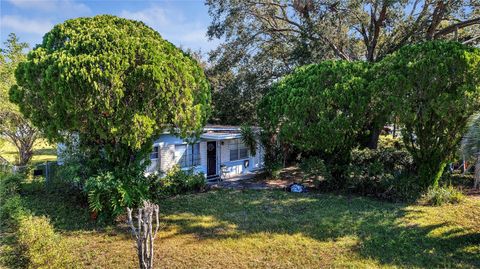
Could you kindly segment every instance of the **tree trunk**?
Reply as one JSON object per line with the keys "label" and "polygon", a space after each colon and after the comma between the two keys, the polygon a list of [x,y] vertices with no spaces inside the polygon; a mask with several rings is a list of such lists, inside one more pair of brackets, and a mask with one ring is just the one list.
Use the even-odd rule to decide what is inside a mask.
{"label": "tree trunk", "polygon": [[[127,208],[128,222],[133,233],[136,239],[137,251],[138,260],[140,269],[153,269],[154,253],[154,240],[158,231],[159,227],[159,209],[158,205],[157,205],[147,201],[143,202],[143,207],[138,208],[136,217],[137,219],[137,226],[135,227],[132,216],[133,209]],[[155,221],[156,224],[155,231],[153,223]]]}
{"label": "tree trunk", "polygon": [[478,153],[477,158],[475,165],[474,185],[474,189],[476,189],[480,188],[480,153],[479,155]]}
{"label": "tree trunk", "polygon": [[377,149],[378,145],[379,135],[380,137],[381,130],[375,127],[371,127],[370,130],[370,136],[369,136],[365,146],[370,149]]}
{"label": "tree trunk", "polygon": [[447,161],[441,161],[433,157],[428,160],[418,161],[416,162],[420,164],[418,168],[418,172],[420,183],[425,190],[431,187],[437,187],[439,183],[439,179],[440,179],[447,164]]}

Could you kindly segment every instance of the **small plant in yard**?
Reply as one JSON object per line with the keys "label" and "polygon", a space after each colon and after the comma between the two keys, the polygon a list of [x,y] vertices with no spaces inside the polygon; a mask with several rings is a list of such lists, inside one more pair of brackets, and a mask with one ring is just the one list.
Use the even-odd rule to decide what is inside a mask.
{"label": "small plant in yard", "polygon": [[465,199],[465,195],[461,191],[450,185],[441,187],[439,186],[429,188],[425,194],[422,197],[420,201],[423,204],[431,205],[436,206],[440,206],[444,204],[455,204],[459,203]]}
{"label": "small plant in yard", "polygon": [[151,181],[154,181],[149,185],[153,188],[152,193],[155,193],[156,198],[163,198],[180,194],[191,192],[195,192],[203,190],[205,186],[205,178],[202,174],[196,173],[191,169],[184,170],[177,166],[173,166],[163,177],[151,176]]}
{"label": "small plant in yard", "polygon": [[20,218],[18,225],[18,233],[17,237],[19,249],[27,263],[29,268],[76,268],[71,257],[66,250],[67,246],[61,240],[60,236],[54,232],[54,230],[47,217],[40,217],[27,215]]}
{"label": "small plant in yard", "polygon": [[241,126],[242,142],[247,146],[249,150],[251,155],[254,156],[256,155],[257,143],[258,140],[257,135],[255,131],[251,126],[245,124]]}
{"label": "small plant in yard", "polygon": [[47,217],[40,217],[34,216],[24,207],[20,193],[19,195],[24,179],[19,175],[2,174],[0,177],[0,231],[8,231],[13,233],[16,246],[11,250],[15,253],[10,255],[15,257],[14,261],[10,261],[17,266],[32,268],[50,268],[54,269],[67,268],[75,268],[72,258],[67,252],[64,244],[62,243],[59,235],[55,233],[53,227]]}

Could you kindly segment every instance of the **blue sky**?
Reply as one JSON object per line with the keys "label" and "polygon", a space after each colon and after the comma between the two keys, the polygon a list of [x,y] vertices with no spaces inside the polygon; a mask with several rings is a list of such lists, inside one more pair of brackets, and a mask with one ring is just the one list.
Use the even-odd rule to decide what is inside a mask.
{"label": "blue sky", "polygon": [[2,46],[9,33],[14,32],[23,41],[29,43],[31,47],[41,42],[43,35],[55,25],[71,18],[91,16],[102,14],[110,14],[142,21],[156,30],[166,39],[178,46],[184,48],[188,48],[196,50],[200,49],[205,53],[219,44],[219,40],[209,41],[205,34],[210,21],[207,8],[202,0],[122,0],[4,0],[0,0],[0,31]]}

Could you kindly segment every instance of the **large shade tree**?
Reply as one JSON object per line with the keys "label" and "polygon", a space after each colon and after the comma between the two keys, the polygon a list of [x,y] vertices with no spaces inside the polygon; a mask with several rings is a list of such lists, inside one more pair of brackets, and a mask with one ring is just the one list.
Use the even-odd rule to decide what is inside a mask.
{"label": "large shade tree", "polygon": [[145,180],[141,180],[148,155],[155,137],[167,130],[182,136],[193,136],[201,131],[209,113],[210,90],[204,72],[194,59],[161,37],[159,33],[139,22],[106,15],[73,19],[57,25],[44,36],[42,43],[29,53],[27,59],[19,65],[16,71],[17,85],[11,88],[11,98],[19,105],[21,110],[51,141],[62,142],[73,133],[77,137],[78,146],[99,162],[92,163],[98,171],[109,170],[94,179],[101,188],[106,188],[107,195],[117,196],[125,201],[124,206],[139,206],[137,215],[139,226],[132,226],[138,240],[139,266],[143,268],[153,268],[153,218],[158,215],[158,207],[146,201],[149,197]]}
{"label": "large shade tree", "polygon": [[[379,0],[368,1],[360,0],[335,1],[313,0],[283,0],[279,1],[253,0],[208,0],[207,4],[213,20],[207,34],[212,38],[219,38],[223,43],[211,53],[213,86],[215,92],[213,102],[217,109],[235,110],[243,112],[239,116],[231,113],[214,112],[218,121],[236,122],[240,121],[256,121],[256,114],[249,109],[248,104],[258,102],[263,94],[268,91],[270,84],[299,66],[330,59],[340,59],[350,61],[359,60],[375,62],[405,45],[433,39],[452,39],[473,44],[480,44],[480,19],[478,0],[465,1],[461,0],[436,1],[396,0],[387,1]],[[379,131],[370,125],[371,139],[364,144],[375,148]],[[229,98],[233,96],[241,98]]]}
{"label": "large shade tree", "polygon": [[16,35],[12,33],[8,37],[0,51],[0,135],[17,148],[18,156],[17,165],[22,166],[27,165],[33,157],[33,151],[35,143],[39,137],[39,132],[20,112],[18,106],[9,100],[9,90],[16,82],[14,74],[18,64],[27,58],[25,50],[29,47],[26,43],[20,42]]}
{"label": "large shade tree", "polygon": [[297,69],[291,74],[274,84],[271,90],[263,99],[260,105],[259,116],[262,128],[266,131],[278,137],[281,142],[290,144],[304,153],[322,157],[332,164],[344,164],[348,161],[351,149],[358,146],[364,135],[365,127],[369,120],[369,114],[382,110],[374,104],[374,93],[369,86],[369,64],[364,62],[332,61],[327,61],[317,64],[308,65]]}
{"label": "large shade tree", "polygon": [[421,186],[425,187],[436,186],[447,162],[456,152],[462,137],[466,130],[469,118],[480,109],[480,50],[456,42],[434,41],[404,47],[386,58],[376,65],[374,72],[377,76],[373,86],[389,93],[387,99],[403,127],[402,136],[406,147],[411,153],[417,167]]}
{"label": "large shade tree", "polygon": [[204,74],[197,62],[160,36],[157,32],[140,22],[132,21],[110,16],[98,16],[91,18],[81,18],[70,20],[56,26],[44,36],[43,42],[30,52],[26,61],[20,64],[16,72],[18,84],[11,89],[11,97],[20,107],[21,111],[53,141],[63,142],[67,134],[77,133],[81,146],[100,150],[111,167],[122,168],[142,161],[151,147],[152,138],[168,129],[185,136],[199,131],[206,121],[210,96],[209,87]]}

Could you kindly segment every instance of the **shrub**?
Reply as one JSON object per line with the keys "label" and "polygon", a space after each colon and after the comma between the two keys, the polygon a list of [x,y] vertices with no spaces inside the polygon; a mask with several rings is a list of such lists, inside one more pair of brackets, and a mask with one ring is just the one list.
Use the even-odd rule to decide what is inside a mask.
{"label": "shrub", "polygon": [[279,162],[266,162],[265,165],[265,170],[268,176],[272,177],[274,179],[278,179],[283,168],[283,165]]}
{"label": "shrub", "polygon": [[21,260],[28,265],[27,268],[73,268],[75,267],[72,261],[72,257],[67,253],[65,244],[62,244],[61,238],[55,232],[47,217],[24,216],[20,219],[17,236],[18,246],[23,259]]}
{"label": "shrub", "polygon": [[13,195],[15,196],[11,196],[4,200],[0,206],[0,219],[2,226],[6,225],[4,226],[12,227],[16,225],[18,221],[18,219],[22,217],[25,213],[24,208],[23,210],[21,199],[19,195]]}
{"label": "shrub", "polygon": [[0,220],[1,226],[14,226],[18,218],[23,214],[23,210],[20,197],[18,194],[20,190],[23,179],[22,175],[17,175],[9,174],[5,173],[5,174],[0,175]]}
{"label": "shrub", "polygon": [[96,213],[100,213],[100,220],[103,221],[109,222],[113,220],[119,215],[124,212],[125,207],[135,207],[139,201],[149,200],[149,183],[143,175],[117,175],[111,172],[104,172],[88,179],[85,185],[84,191],[87,193],[90,210]]}
{"label": "shrub", "polygon": [[399,150],[389,147],[380,147],[376,150],[364,149],[354,149],[351,153],[351,161],[345,170],[344,176],[347,182],[347,188],[351,191],[363,195],[367,195],[389,200],[415,200],[420,194],[420,188],[418,188],[412,172],[414,168],[412,157],[407,151],[401,149]]}
{"label": "shrub", "polygon": [[24,180],[24,177],[20,175],[7,174],[4,174],[0,175],[0,204],[3,198],[4,199],[10,196],[14,195],[18,193],[22,184]]}
{"label": "shrub", "polygon": [[82,173],[85,169],[83,165],[75,163],[76,164],[67,164],[55,166],[47,183],[48,190],[53,191],[59,191],[63,192],[68,191],[77,191],[83,189],[87,178],[83,176]]}
{"label": "shrub", "polygon": [[392,148],[397,149],[399,150],[404,148],[404,146],[403,142],[400,137],[393,137],[393,135],[383,135],[379,137],[379,145],[377,145],[381,148]]}
{"label": "shrub", "polygon": [[440,180],[439,183],[442,185],[454,185],[452,186],[463,188],[463,187],[470,188],[474,186],[474,175],[472,174],[464,174],[460,172],[456,171],[452,173],[449,171],[445,172],[444,173],[444,174]]}
{"label": "shrub", "polygon": [[425,194],[422,197],[420,201],[423,204],[435,206],[440,206],[447,203],[452,204],[460,203],[465,197],[462,192],[451,185],[440,187],[438,186],[429,188]]}
{"label": "shrub", "polygon": [[314,185],[318,188],[320,184],[326,181],[331,181],[332,177],[328,169],[323,160],[317,157],[310,157],[302,160],[300,164],[300,168],[304,174],[306,179],[313,180]]}
{"label": "shrub", "polygon": [[186,193],[191,192],[195,192],[203,190],[205,186],[205,177],[201,174],[194,173],[194,170],[183,170],[178,167],[179,166],[175,166],[167,172],[163,177],[152,176],[151,180],[155,183],[151,185],[155,188],[152,192],[156,193],[157,199]]}

